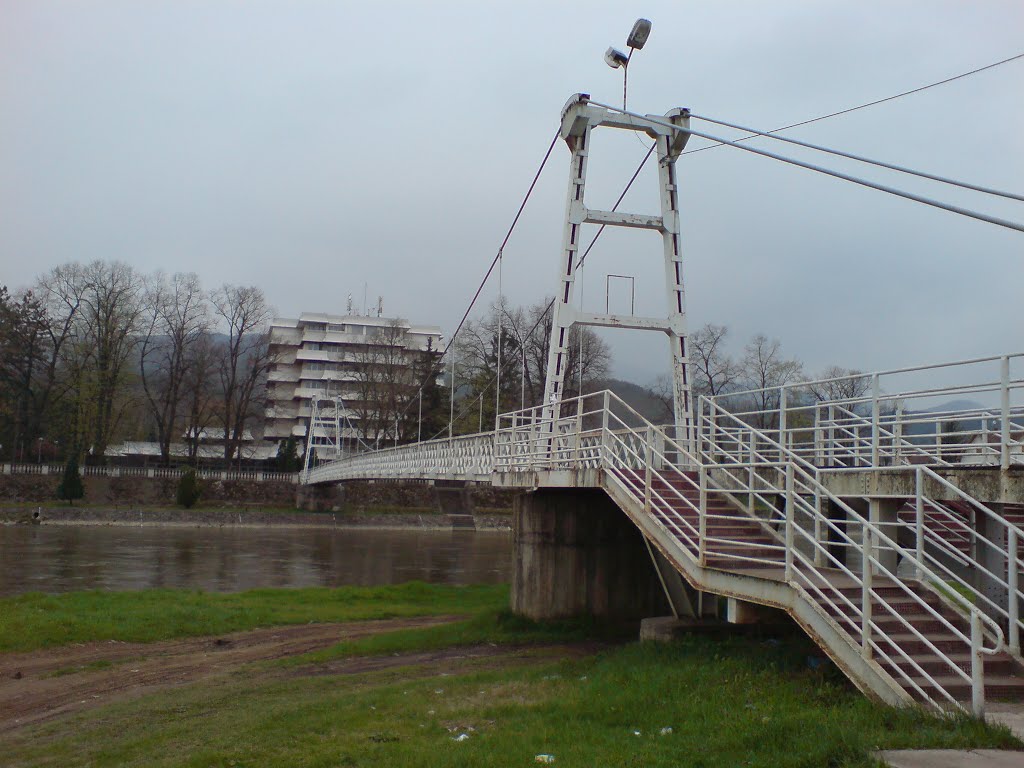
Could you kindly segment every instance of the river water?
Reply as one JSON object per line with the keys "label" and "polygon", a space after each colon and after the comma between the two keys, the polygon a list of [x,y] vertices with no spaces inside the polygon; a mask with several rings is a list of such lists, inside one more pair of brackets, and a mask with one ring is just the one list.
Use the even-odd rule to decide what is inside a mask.
{"label": "river water", "polygon": [[511,533],[504,531],[482,531],[274,528],[45,525],[39,526],[0,526],[0,596],[13,595],[31,591],[54,592],[88,589],[127,590],[165,587],[224,592],[264,587],[289,587],[392,584],[413,580],[450,584],[493,583],[510,581],[512,561]]}

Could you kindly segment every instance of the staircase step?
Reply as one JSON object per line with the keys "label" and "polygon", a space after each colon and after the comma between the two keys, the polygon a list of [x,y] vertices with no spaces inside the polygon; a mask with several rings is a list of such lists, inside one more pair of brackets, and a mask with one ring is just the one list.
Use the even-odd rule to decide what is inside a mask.
{"label": "staircase step", "polygon": [[[987,700],[1020,701],[1024,700],[1024,679],[1011,676],[999,675],[985,676],[985,695]],[[971,685],[958,676],[942,676],[934,678],[937,683],[958,701],[967,702],[971,699]],[[941,694],[933,695],[934,686],[923,677],[912,677],[913,682],[937,700],[946,700]],[[917,700],[923,700],[923,696],[907,682],[900,680],[903,686],[911,696]]]}
{"label": "staircase step", "polygon": [[[1016,663],[1010,655],[1005,653],[1001,653],[994,656],[986,656],[984,660],[984,667],[986,676],[1003,676],[1012,677],[1016,669]],[[950,670],[949,663],[932,654],[912,657],[915,664],[930,675],[948,675]],[[913,677],[919,674],[915,669],[910,660],[894,655],[891,659],[877,658],[878,663],[895,677],[900,677],[891,671],[891,667],[897,667],[909,673]],[[954,653],[949,655],[949,661],[965,672],[970,672],[971,661],[969,653]]]}

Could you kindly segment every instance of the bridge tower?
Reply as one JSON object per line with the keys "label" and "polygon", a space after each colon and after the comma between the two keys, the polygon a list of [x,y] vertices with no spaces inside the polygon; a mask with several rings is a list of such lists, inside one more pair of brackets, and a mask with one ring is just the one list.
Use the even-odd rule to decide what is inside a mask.
{"label": "bridge tower", "polygon": [[[588,94],[576,94],[566,104],[562,111],[561,134],[571,153],[571,158],[563,242],[559,262],[556,292],[547,366],[544,403],[549,406],[553,420],[558,419],[569,346],[569,330],[574,325],[662,331],[667,335],[670,348],[674,402],[674,418],[679,442],[692,449],[695,432],[687,346],[685,301],[678,207],[679,203],[675,163],[690,134],[671,129],[666,123],[689,128],[689,110],[676,108],[663,116],[651,115],[641,118],[624,115],[590,103]],[[574,284],[579,265],[581,232],[584,223],[658,231],[662,237],[668,312],[665,318],[646,316],[584,312],[573,306]],[[661,215],[657,216],[587,209],[584,198],[591,133],[598,126],[643,132],[656,141],[658,159]]]}

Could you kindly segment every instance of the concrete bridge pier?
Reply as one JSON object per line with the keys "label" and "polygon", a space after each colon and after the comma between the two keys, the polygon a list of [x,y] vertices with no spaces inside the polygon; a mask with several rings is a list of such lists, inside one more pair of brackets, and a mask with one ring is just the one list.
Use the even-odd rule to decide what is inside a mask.
{"label": "concrete bridge pier", "polygon": [[647,617],[668,615],[672,611],[661,580],[641,532],[601,489],[540,489],[518,495],[514,501],[513,520],[514,565],[511,604],[514,613],[536,620],[589,616],[612,622],[636,622]]}

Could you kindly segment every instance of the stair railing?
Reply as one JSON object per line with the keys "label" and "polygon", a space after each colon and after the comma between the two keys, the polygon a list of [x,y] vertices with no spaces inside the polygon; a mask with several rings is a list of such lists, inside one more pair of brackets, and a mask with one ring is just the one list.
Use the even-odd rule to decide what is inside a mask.
{"label": "stair railing", "polygon": [[[682,555],[704,566],[718,549],[729,559],[711,567],[738,570],[752,565],[781,567],[785,580],[802,592],[869,658],[921,699],[937,707],[962,706],[941,674],[922,665],[903,647],[910,642],[926,649],[947,676],[970,687],[973,711],[980,716],[984,709],[983,657],[1000,651],[1005,640],[1000,626],[962,595],[916,590],[901,578],[886,557],[903,557],[926,582],[945,583],[934,563],[927,563],[828,491],[820,482],[813,466],[768,436],[713,405],[702,404],[700,460],[612,394],[604,393],[561,402],[559,419],[546,418],[541,408],[526,417],[527,466],[536,469],[589,468],[597,449],[608,479],[634,500],[655,523],[676,536]],[[709,535],[709,493],[746,493],[768,526],[776,525],[783,543],[764,545],[776,551],[753,556],[726,552],[730,546],[745,548],[744,536]],[[908,605],[924,615],[969,655],[968,670],[904,616]],[[844,512],[852,531],[822,512],[826,502]],[[943,609],[943,604],[955,610],[952,620]],[[733,516],[734,520],[751,520],[746,516]],[[846,564],[853,558],[859,570]]]}
{"label": "stair railing", "polygon": [[[980,717],[985,710],[983,656],[999,653],[1005,641],[1000,625],[958,592],[934,593],[942,603],[954,607],[970,626],[965,631],[899,577],[894,564],[886,563],[893,555],[906,559],[924,581],[942,585],[944,579],[929,565],[829,491],[817,477],[818,470],[806,460],[706,398],[701,398],[698,428],[700,455],[721,479],[719,485],[762,502],[767,524],[776,525],[785,533],[785,579],[806,593],[861,649],[863,657],[883,662],[886,673],[913,689],[922,699],[940,708],[946,705],[962,706],[954,695],[903,648],[891,626],[910,637],[910,641],[928,649],[953,679],[961,679],[971,687],[973,712]],[[903,605],[914,605],[958,641],[970,655],[969,673],[908,620],[894,599],[883,594],[882,590],[895,591]],[[849,524],[840,525],[822,510],[825,502],[843,512]],[[750,483],[750,466],[757,467],[755,485]],[[988,628],[992,644],[986,647],[984,627]],[[789,459],[781,469],[776,460],[779,455]],[[858,561],[859,572],[846,565],[849,560]],[[843,590],[859,592],[855,600]],[[773,501],[785,499],[782,509]],[[849,528],[860,532],[860,536],[851,535]]]}
{"label": "stair railing", "polygon": [[[1024,630],[1024,622],[1020,610],[1024,595],[1020,577],[1024,564],[1021,554],[1021,545],[1024,541],[1024,530],[929,467],[917,466],[914,470],[914,523],[901,522],[902,527],[912,529],[916,559],[927,563],[944,574],[945,584],[936,585],[941,589],[952,589],[964,595],[1007,629],[1007,650],[1016,657],[1021,655],[1021,635]],[[927,490],[929,485],[967,507],[969,516],[960,529],[955,529],[929,509],[938,510],[955,519],[963,514]],[[966,533],[968,553],[961,552],[954,542]],[[983,579],[987,588],[982,588],[967,576]],[[899,468],[876,468],[879,473],[896,472]],[[951,567],[950,563],[962,565],[961,571]]]}

